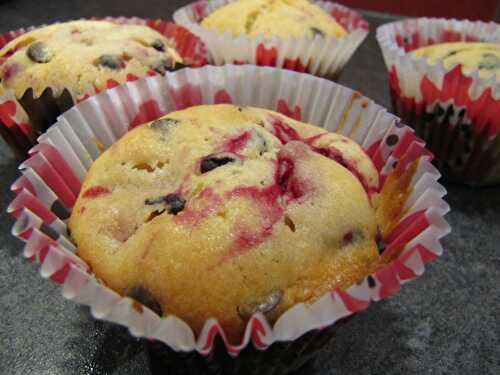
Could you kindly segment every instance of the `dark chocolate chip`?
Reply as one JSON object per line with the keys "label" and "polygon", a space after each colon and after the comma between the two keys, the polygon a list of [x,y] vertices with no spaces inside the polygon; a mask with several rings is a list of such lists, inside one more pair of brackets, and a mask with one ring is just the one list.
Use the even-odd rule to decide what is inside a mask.
{"label": "dark chocolate chip", "polygon": [[376,241],[379,254],[382,254],[385,250],[387,245],[386,244],[382,237],[380,230],[377,231]]}
{"label": "dark chocolate chip", "polygon": [[173,60],[171,59],[160,59],[151,64],[151,69],[152,69],[158,73],[163,75],[168,71],[172,70],[174,68],[175,64]]}
{"label": "dark chocolate chip", "polygon": [[486,53],[482,55],[482,59],[483,59],[479,65],[478,66],[479,69],[493,70],[494,69],[500,69],[500,58],[494,54],[490,53]]}
{"label": "dark chocolate chip", "polygon": [[122,56],[115,54],[104,54],[95,60],[94,64],[96,65],[115,70],[119,70],[123,68],[125,64],[123,59]]}
{"label": "dark chocolate chip", "polygon": [[235,158],[231,157],[226,154],[222,154],[218,155],[210,155],[201,160],[200,167],[200,171],[202,174],[210,171],[224,165],[235,161]]}
{"label": "dark chocolate chip", "polygon": [[168,213],[174,215],[184,210],[186,200],[178,195],[173,193],[170,193],[172,194],[168,194],[165,198],[165,201],[168,207]]}
{"label": "dark chocolate chip", "polygon": [[132,298],[148,308],[157,314],[161,316],[162,314],[162,309],[160,304],[151,293],[145,288],[141,286],[136,287],[132,288],[125,294],[129,297]]}
{"label": "dark chocolate chip", "polygon": [[296,229],[295,224],[291,218],[287,215],[284,216],[284,221],[285,225],[289,227],[292,232],[295,232]]}
{"label": "dark chocolate chip", "polygon": [[367,281],[369,288],[375,288],[376,284],[376,282],[374,278],[370,275],[367,277]]}
{"label": "dark chocolate chip", "polygon": [[267,296],[261,300],[254,303],[243,305],[237,307],[237,312],[239,316],[243,319],[247,319],[251,317],[255,313],[259,312],[263,314],[269,313],[278,306],[281,301],[283,297],[283,291],[277,289],[273,289]]}
{"label": "dark chocolate chip", "polygon": [[325,34],[321,29],[314,27],[310,27],[310,31],[311,31],[314,37],[317,36],[324,37],[325,35]]}
{"label": "dark chocolate chip", "polygon": [[26,53],[29,58],[33,61],[37,63],[48,63],[52,58],[54,54],[50,49],[44,42],[39,41],[31,44],[28,48]]}
{"label": "dark chocolate chip", "polygon": [[158,51],[163,52],[165,51],[165,45],[162,40],[158,39],[157,39],[153,41],[151,45],[154,49]]}
{"label": "dark chocolate chip", "polygon": [[179,123],[179,120],[167,118],[163,118],[152,122],[149,126],[153,129],[162,129],[162,130],[170,127]]}
{"label": "dark chocolate chip", "polygon": [[[146,199],[145,202],[146,205],[150,205],[165,204],[167,207],[167,212],[170,214],[175,215],[183,210],[185,206],[186,200],[175,193],[171,193],[167,195],[155,198]],[[159,212],[157,216],[165,210]]]}
{"label": "dark chocolate chip", "polygon": [[44,222],[40,227],[41,232],[45,234],[49,237],[54,240],[57,240],[59,237],[59,233],[56,231],[51,227]]}

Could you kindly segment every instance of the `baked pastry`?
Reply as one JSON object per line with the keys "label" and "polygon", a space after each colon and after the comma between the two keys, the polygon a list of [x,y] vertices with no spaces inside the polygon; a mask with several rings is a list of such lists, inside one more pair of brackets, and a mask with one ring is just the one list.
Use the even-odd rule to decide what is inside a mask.
{"label": "baked pastry", "polygon": [[198,334],[208,318],[217,318],[231,342],[239,341],[251,313],[262,312],[272,321],[297,302],[310,303],[334,288],[346,288],[366,276],[379,258],[376,240],[377,225],[372,201],[378,188],[378,174],[370,159],[356,143],[345,137],[289,118],[269,110],[229,105],[204,105],[178,111],[130,131],[98,158],[89,170],[68,223],[79,255],[108,286],[122,294],[131,296],[163,315],[172,314],[184,319]]}
{"label": "baked pastry", "polygon": [[245,34],[255,36],[262,34],[268,37],[277,36],[285,38],[290,37],[316,36],[341,38],[347,34],[346,30],[330,15],[318,6],[306,0],[240,0],[230,3],[218,9],[205,18],[200,24],[205,28],[222,32],[228,32],[233,35]]}
{"label": "baked pastry", "polygon": [[169,41],[157,31],[142,25],[120,24],[104,21],[94,21],[83,20],[55,24],[37,29],[17,37],[0,50],[0,92],[11,88],[19,99],[29,89],[33,89],[33,97],[38,97],[47,87],[59,93],[64,89],[69,89],[74,97],[99,89],[105,88],[109,79],[123,84],[129,75],[140,77],[146,76],[151,70],[162,74],[175,68],[182,60],[175,50],[169,47]]}
{"label": "baked pastry", "polygon": [[426,58],[429,63],[434,64],[441,60],[447,70],[458,64],[462,65],[462,71],[467,74],[478,71],[481,78],[487,78],[495,75],[500,79],[500,44],[476,42],[450,42],[448,43],[440,43],[419,48],[411,52],[415,57],[422,58]]}

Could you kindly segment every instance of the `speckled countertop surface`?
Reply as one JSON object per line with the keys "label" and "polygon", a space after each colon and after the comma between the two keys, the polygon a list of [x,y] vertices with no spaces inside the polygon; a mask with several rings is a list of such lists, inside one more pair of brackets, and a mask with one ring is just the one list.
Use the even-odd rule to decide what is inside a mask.
{"label": "speckled countertop surface", "polygon": [[[338,328],[336,342],[324,351],[317,369],[320,374],[500,374],[500,188],[473,189],[448,185],[448,201],[453,210],[447,217],[454,231],[444,241],[445,255],[428,267],[424,276],[403,288],[396,296],[375,304]],[[13,222],[4,212],[12,197],[8,187],[18,175],[17,164],[0,140],[0,247],[2,258],[0,265],[0,373],[12,375],[107,374],[150,374],[149,360],[142,343],[132,338],[125,329],[92,319],[87,309],[63,299],[57,287],[39,276],[35,267],[19,257],[23,245],[8,233]],[[109,1],[89,0],[84,1],[66,0],[36,1],[19,0],[0,0],[0,32],[34,24],[39,24],[88,16],[129,15],[167,18],[184,1],[176,0]],[[340,82],[360,91],[386,107],[390,105],[383,62],[373,32],[356,53],[341,77]],[[389,20],[377,16],[368,16],[372,31],[380,24]]]}

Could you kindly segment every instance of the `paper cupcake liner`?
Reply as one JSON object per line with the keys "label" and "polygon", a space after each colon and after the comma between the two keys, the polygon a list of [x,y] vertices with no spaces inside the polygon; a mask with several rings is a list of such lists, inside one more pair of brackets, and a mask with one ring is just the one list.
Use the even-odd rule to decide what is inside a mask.
{"label": "paper cupcake liner", "polygon": [[249,64],[282,68],[335,79],[357,48],[368,34],[368,22],[360,15],[352,10],[337,3],[322,1],[313,2],[331,15],[347,30],[348,34],[344,38],[306,37],[299,37],[283,38],[277,37],[267,38],[262,35],[251,37],[246,35],[234,36],[228,33],[223,33],[204,28],[200,23],[204,18],[217,9],[235,0],[202,0],[190,4],[177,10],[173,16],[175,22],[184,26],[202,39],[209,49],[212,62],[217,65],[230,64]]}
{"label": "paper cupcake liner", "polygon": [[[377,301],[396,293],[404,283],[420,276],[424,271],[424,265],[442,254],[440,239],[451,230],[443,217],[449,208],[442,198],[447,192],[437,181],[440,175],[430,162],[431,156],[413,131],[384,109],[358,93],[329,81],[304,74],[272,68],[227,65],[223,67],[208,66],[198,69],[186,69],[163,76],[148,77],[106,91],[78,104],[58,118],[58,122],[39,138],[39,144],[30,151],[31,157],[21,164],[22,175],[11,187],[17,196],[7,209],[16,219],[12,234],[26,242],[24,255],[41,263],[41,275],[62,284],[63,296],[78,303],[89,306],[94,317],[126,325],[134,335],[149,338],[166,344],[174,351],[195,351],[203,355],[211,353],[217,340],[222,340],[226,353],[235,357],[251,343],[259,350],[264,350],[274,343],[294,341],[307,332],[330,326],[337,321],[368,307],[371,301]],[[215,319],[208,319],[197,338],[185,322],[174,316],[161,318],[146,307],[138,309],[131,299],[119,295],[102,284],[73,252],[74,248],[67,233],[66,221],[78,195],[83,178],[95,159],[131,128],[169,112],[194,105],[215,103],[232,103],[267,108],[348,136],[362,146],[373,160],[381,179],[381,195],[390,194],[390,186],[400,182],[408,185],[407,199],[393,212],[397,218],[384,237],[385,249],[382,255],[383,267],[347,290],[333,290],[311,305],[298,304],[284,313],[272,327],[261,313],[251,316],[240,344],[232,344],[227,341],[222,328]]]}
{"label": "paper cupcake liner", "polygon": [[[0,134],[11,148],[19,159],[24,159],[27,155],[28,150],[35,144],[36,138],[46,130],[50,125],[54,123],[59,115],[81,100],[100,91],[95,87],[83,95],[78,96],[68,88],[56,90],[48,86],[39,96],[35,96],[32,89],[27,90],[19,99],[11,89],[0,95]],[[205,65],[208,61],[208,51],[200,39],[183,27],[166,21],[149,19],[118,17],[107,17],[99,19],[116,23],[145,25],[154,29],[173,42],[176,49],[185,61],[185,65],[196,67]],[[31,31],[36,28],[32,26],[0,35],[0,49],[13,39],[27,32]],[[125,82],[118,82],[114,80],[108,80],[107,87],[113,87]],[[126,81],[137,80],[136,76],[129,74]],[[159,74],[152,71],[147,74],[154,75]],[[0,66],[2,62],[0,58]]]}
{"label": "paper cupcake liner", "polygon": [[478,72],[467,74],[463,73],[459,64],[446,69],[442,63],[431,65],[426,60],[413,57],[407,53],[420,47],[438,43],[457,41],[479,41],[500,43],[500,25],[491,23],[425,18],[420,18],[386,24],[378,28],[377,35],[389,73],[389,81],[394,110],[404,121],[415,128],[418,135],[423,138],[436,156],[438,166],[447,178],[472,185],[483,185],[500,183],[500,80],[494,75],[488,79],[479,77]]}

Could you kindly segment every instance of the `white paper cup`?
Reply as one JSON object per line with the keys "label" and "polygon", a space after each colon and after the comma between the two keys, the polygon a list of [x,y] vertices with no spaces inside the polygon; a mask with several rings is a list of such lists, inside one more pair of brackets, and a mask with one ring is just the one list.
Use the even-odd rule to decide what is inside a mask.
{"label": "white paper cup", "polygon": [[[225,344],[223,355],[237,356],[251,348],[250,342],[258,349],[289,347],[308,337],[303,355],[307,355],[307,348],[316,342],[304,333],[326,327],[398,291],[402,284],[418,277],[424,272],[424,265],[442,254],[440,239],[451,230],[443,217],[450,207],[441,199],[447,192],[437,181],[440,175],[430,162],[430,154],[411,129],[401,124],[397,118],[358,93],[330,81],[307,75],[279,69],[229,65],[222,67],[207,66],[199,69],[186,69],[164,76],[148,77],[106,91],[78,104],[59,117],[58,122],[39,138],[40,144],[31,149],[31,157],[21,165],[22,175],[11,187],[17,196],[7,210],[17,219],[12,233],[26,242],[24,255],[41,263],[41,274],[61,284],[64,297],[89,306],[94,317],[126,325],[134,335],[153,339],[168,345],[171,351],[197,352],[207,356],[213,349],[218,336]],[[161,318],[145,307],[138,310],[130,298],[122,297],[99,282],[84,263],[74,255],[74,247],[67,234],[66,221],[79,192],[81,182],[94,160],[132,127],[174,110],[194,105],[230,102],[243,106],[248,105],[284,112],[302,120],[348,136],[364,148],[380,173],[383,196],[385,187],[402,178],[407,179],[408,193],[406,201],[398,208],[395,228],[383,238],[386,246],[381,258],[387,261],[378,271],[346,290],[333,290],[310,305],[298,304],[286,312],[271,326],[263,315],[255,314],[250,320],[240,343],[235,345],[226,342],[222,328],[215,319],[208,320],[197,338],[185,321],[173,316]],[[252,366],[258,366],[260,356],[257,351],[252,357]]]}
{"label": "white paper cup", "polygon": [[199,24],[205,17],[219,8],[235,0],[201,0],[178,9],[173,16],[175,22],[182,25],[201,38],[208,47],[213,63],[217,65],[230,64],[250,64],[283,68],[329,78],[336,78],[357,48],[368,34],[368,22],[355,11],[336,3],[324,1],[313,1],[331,15],[346,29],[347,35],[342,38],[316,36],[315,38],[309,37],[297,37],[283,38],[277,37],[267,38],[263,35],[252,37],[244,34],[237,36],[208,29]]}

